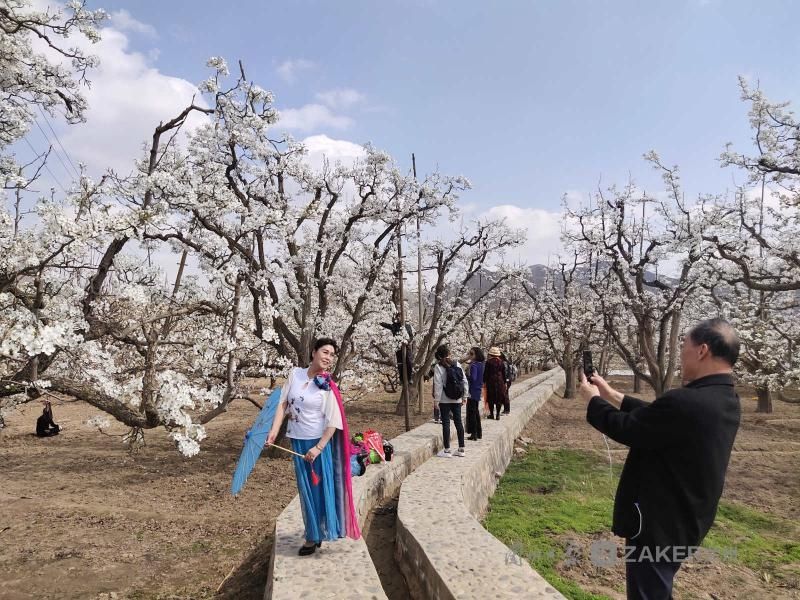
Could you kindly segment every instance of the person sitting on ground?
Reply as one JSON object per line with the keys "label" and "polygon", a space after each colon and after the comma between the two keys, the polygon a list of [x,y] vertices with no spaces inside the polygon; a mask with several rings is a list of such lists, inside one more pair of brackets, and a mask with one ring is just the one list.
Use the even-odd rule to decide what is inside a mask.
{"label": "person sitting on ground", "polygon": [[36,435],[39,437],[48,437],[58,435],[60,432],[60,428],[57,424],[53,422],[53,418],[51,404],[50,402],[45,402],[43,413],[38,417],[36,425]]}
{"label": "person sitting on ground", "polygon": [[451,415],[456,428],[459,446],[455,456],[463,457],[465,453],[464,429],[462,421],[461,408],[466,402],[469,385],[465,374],[458,362],[451,359],[449,350],[446,345],[440,345],[434,354],[438,362],[435,368],[433,383],[435,400],[439,405],[443,434],[443,449],[437,456],[448,458],[453,456],[450,447],[450,419]]}

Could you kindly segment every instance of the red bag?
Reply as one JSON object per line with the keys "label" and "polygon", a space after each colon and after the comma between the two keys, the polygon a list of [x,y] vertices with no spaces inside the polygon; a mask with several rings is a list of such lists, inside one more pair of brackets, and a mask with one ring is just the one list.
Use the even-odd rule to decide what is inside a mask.
{"label": "red bag", "polygon": [[384,452],[382,435],[379,432],[369,429],[363,432],[364,439],[363,442],[368,451],[374,449],[379,455],[382,461],[385,461],[385,456]]}

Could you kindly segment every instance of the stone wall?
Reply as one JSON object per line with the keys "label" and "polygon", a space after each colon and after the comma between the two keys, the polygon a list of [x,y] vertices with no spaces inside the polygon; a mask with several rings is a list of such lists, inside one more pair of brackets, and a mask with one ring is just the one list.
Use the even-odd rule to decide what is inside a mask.
{"label": "stone wall", "polygon": [[555,368],[528,381],[522,393],[512,394],[512,413],[499,421],[487,420],[483,422],[483,440],[467,444],[466,458],[431,458],[403,482],[398,509],[396,556],[414,598],[436,600],[502,598],[561,598],[563,597],[524,561],[517,560],[508,548],[482,527],[479,521],[500,478],[509,464],[515,439],[540,406],[558,389],[564,386],[564,372]]}

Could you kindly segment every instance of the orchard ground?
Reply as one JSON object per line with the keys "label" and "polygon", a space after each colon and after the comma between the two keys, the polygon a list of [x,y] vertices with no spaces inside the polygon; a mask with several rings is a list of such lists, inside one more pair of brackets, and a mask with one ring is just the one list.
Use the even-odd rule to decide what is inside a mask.
{"label": "orchard ground", "polygon": [[[296,492],[290,459],[281,455],[259,463],[239,498],[229,495],[230,478],[241,448],[242,437],[258,410],[247,401],[235,401],[228,412],[210,423],[201,454],[188,460],[180,456],[161,429],[146,433],[146,447],[137,455],[128,455],[118,437],[105,436],[83,423],[99,411],[79,401],[54,405],[55,420],[65,427],[63,435],[43,440],[31,435],[42,407],[36,402],[19,408],[6,418],[7,427],[0,435],[0,572],[0,597],[7,599],[55,598],[138,599],[210,598],[228,574],[221,597],[261,600],[274,520]],[[800,406],[776,402],[774,415],[756,415],[753,396],[743,389],[743,423],[738,436],[725,491],[725,499],[797,523],[800,515],[796,499],[800,494]],[[529,425],[527,434],[539,450],[566,448],[591,451],[606,461],[602,437],[587,425],[579,402],[553,398]],[[700,571],[682,570],[678,578],[678,598],[736,597],[737,593],[769,590],[770,598],[795,592],[764,581],[764,575],[751,569],[722,566],[712,579]],[[374,427],[390,439],[404,431],[403,418],[393,414],[397,396],[381,393],[347,405],[352,431]],[[618,598],[622,572],[611,571],[599,583],[589,568],[574,567],[559,573],[583,587]],[[617,446],[612,452],[617,477],[625,451]],[[431,419],[427,414],[412,417],[415,425]],[[107,433],[122,434],[125,428],[115,424]]]}
{"label": "orchard ground", "polygon": [[[3,600],[61,598],[119,598],[144,599],[211,598],[228,574],[221,597],[262,600],[275,518],[297,493],[290,456],[282,454],[259,461],[238,498],[229,493],[232,473],[241,450],[243,436],[259,410],[246,400],[236,400],[228,411],[207,425],[208,438],[202,442],[200,455],[183,459],[162,429],[145,432],[146,446],[137,455],[129,455],[118,436],[128,430],[117,423],[106,431],[116,437],[101,434],[84,423],[100,411],[83,402],[54,403],[54,418],[65,430],[57,437],[40,439],[32,435],[42,406],[37,401],[18,408],[6,418],[6,427],[0,434],[0,573],[0,596]],[[351,432],[374,428],[390,439],[405,431],[403,417],[394,415],[398,395],[381,392],[346,405]],[[431,419],[431,414],[412,415],[413,427]]]}

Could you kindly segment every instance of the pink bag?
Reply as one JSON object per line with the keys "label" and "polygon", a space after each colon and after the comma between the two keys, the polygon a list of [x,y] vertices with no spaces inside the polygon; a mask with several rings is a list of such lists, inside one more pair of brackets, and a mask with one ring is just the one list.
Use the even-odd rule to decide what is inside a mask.
{"label": "pink bag", "polygon": [[378,432],[370,429],[363,432],[364,440],[364,444],[368,451],[374,449],[379,455],[382,461],[385,461],[385,457],[383,445],[383,440],[382,435]]}

